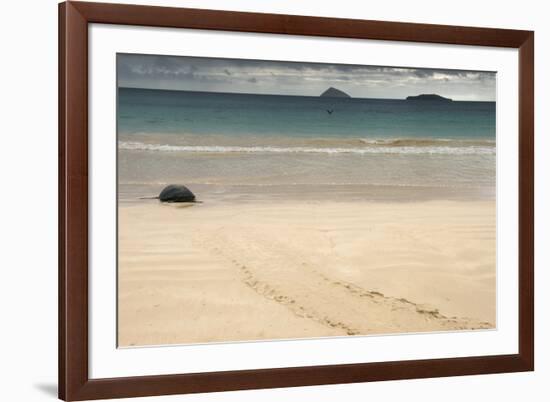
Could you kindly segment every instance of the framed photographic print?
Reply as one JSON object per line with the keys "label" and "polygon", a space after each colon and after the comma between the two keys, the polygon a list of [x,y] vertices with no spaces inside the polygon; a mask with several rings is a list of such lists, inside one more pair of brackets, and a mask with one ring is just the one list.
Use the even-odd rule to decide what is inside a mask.
{"label": "framed photographic print", "polygon": [[68,2],[60,4],[59,57],[59,398],[79,400],[526,371],[534,370],[533,307],[533,171],[534,33],[526,31],[110,4]]}

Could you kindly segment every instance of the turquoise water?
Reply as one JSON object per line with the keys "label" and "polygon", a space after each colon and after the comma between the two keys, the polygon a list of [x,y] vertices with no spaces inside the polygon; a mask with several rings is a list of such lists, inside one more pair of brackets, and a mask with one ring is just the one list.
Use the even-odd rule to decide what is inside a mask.
{"label": "turquoise water", "polygon": [[[256,95],[154,90],[120,88],[119,93],[119,129],[121,133],[142,132],[189,134],[258,135],[342,138],[346,137],[369,138],[438,138],[459,139],[466,138],[495,140],[495,102],[435,102],[377,99],[331,98],[311,97]],[[331,115],[326,110],[332,110]]]}
{"label": "turquoise water", "polygon": [[485,196],[494,194],[496,159],[495,134],[496,111],[494,102],[442,102],[259,95],[154,90],[119,88],[118,93],[118,110],[119,183],[125,187],[149,185],[156,188],[170,182],[181,182],[221,194],[237,189],[247,192],[268,188],[296,186],[331,186],[332,192],[353,186],[355,196],[368,198],[374,193],[371,188],[409,188],[413,190],[406,196],[418,198],[428,193],[438,194],[432,189],[447,189],[439,194],[479,194]]}

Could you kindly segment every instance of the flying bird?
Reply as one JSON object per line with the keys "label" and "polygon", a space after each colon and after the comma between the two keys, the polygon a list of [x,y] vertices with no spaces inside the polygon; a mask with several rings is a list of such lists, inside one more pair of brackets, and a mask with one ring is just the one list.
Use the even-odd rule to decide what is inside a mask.
{"label": "flying bird", "polygon": [[328,109],[326,110],[329,115],[333,113],[334,110],[332,109]]}

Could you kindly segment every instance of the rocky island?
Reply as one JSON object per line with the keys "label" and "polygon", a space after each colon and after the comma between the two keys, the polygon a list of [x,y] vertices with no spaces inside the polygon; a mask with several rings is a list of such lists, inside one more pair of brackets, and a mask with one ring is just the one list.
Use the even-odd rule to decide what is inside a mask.
{"label": "rocky island", "polygon": [[452,99],[448,98],[435,94],[419,94],[421,95],[413,96],[408,96],[405,100],[412,101],[410,100],[417,101],[425,101],[446,102],[452,102]]}
{"label": "rocky island", "polygon": [[327,97],[346,98],[351,98],[351,96],[344,92],[340,90],[333,87],[330,87],[321,94],[320,97]]}

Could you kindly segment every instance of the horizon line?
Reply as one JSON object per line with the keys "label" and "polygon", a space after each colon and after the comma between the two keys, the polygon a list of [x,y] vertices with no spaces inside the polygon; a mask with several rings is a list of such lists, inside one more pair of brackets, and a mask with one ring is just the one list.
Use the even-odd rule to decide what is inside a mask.
{"label": "horizon line", "polygon": [[[298,97],[303,97],[320,98],[322,94],[316,95],[303,95],[281,94],[252,93],[244,92],[231,92],[209,91],[190,90],[182,89],[175,89],[153,88],[142,87],[122,86],[117,85],[117,89],[130,89],[151,90],[162,91],[185,92],[207,93],[218,94],[244,95],[265,96],[275,96]],[[366,99],[389,100],[408,100],[405,98],[378,98],[354,97],[348,94],[349,98],[341,97],[327,97],[325,98],[342,99]],[[489,102],[496,103],[496,100],[458,100],[441,95],[432,93],[431,95],[436,95],[444,97],[453,101],[454,102]],[[423,94],[409,95],[407,96],[413,96],[424,95]],[[339,89],[334,87],[330,86],[326,89],[332,88]]]}

